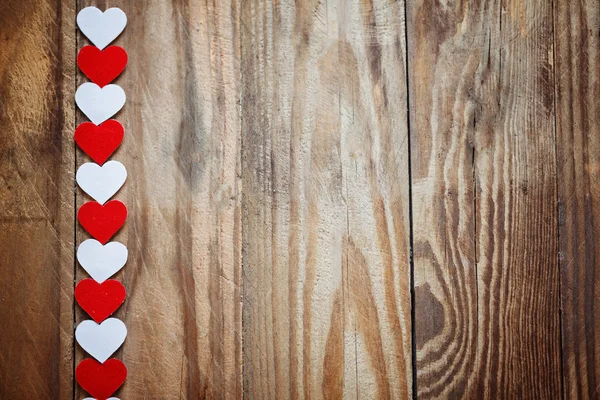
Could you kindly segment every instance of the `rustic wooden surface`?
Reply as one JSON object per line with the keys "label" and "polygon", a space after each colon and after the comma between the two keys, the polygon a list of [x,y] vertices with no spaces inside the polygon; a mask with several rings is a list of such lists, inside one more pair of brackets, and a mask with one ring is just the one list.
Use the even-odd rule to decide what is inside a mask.
{"label": "rustic wooden surface", "polygon": [[600,397],[600,276],[596,270],[600,257],[600,246],[595,243],[600,237],[600,181],[598,177],[600,170],[600,85],[600,3],[593,1],[577,2],[557,2],[555,6],[555,67],[558,192],[559,240],[561,279],[563,373],[565,385],[565,399],[594,399]]}
{"label": "rustic wooden surface", "polygon": [[194,2],[181,0],[5,0],[0,7],[0,399],[81,399],[87,396],[74,381],[74,367],[86,354],[74,343],[73,326],[87,316],[73,302],[73,285],[87,275],[74,261],[75,247],[89,236],[75,222],[75,209],[89,198],[73,184],[76,167],[89,160],[72,142],[73,129],[86,118],[74,109],[74,89],[87,79],[74,67],[77,50],[89,42],[75,30],[75,13],[85,6],[122,7],[130,21],[117,43],[129,51],[129,65],[116,82],[125,89],[129,101],[116,118],[125,124],[125,141],[113,158],[126,165],[130,177],[117,196],[129,206],[130,218],[116,238],[130,248],[129,262],[116,277],[125,284],[129,297],[115,315],[125,321],[130,335],[115,356],[126,363],[130,375],[117,396],[123,399],[360,399],[453,398],[594,399],[600,397],[600,275],[596,273],[600,232],[600,179],[600,6],[597,0],[406,0],[244,0]]}
{"label": "rustic wooden surface", "polygon": [[408,159],[404,13],[403,2],[350,3],[345,1],[303,2],[295,7],[268,1],[243,1],[242,6],[242,139],[244,307],[244,389],[250,398],[407,398],[411,392],[411,327],[410,320]]}
{"label": "rustic wooden surface", "polygon": [[[118,6],[128,15],[127,31],[114,42],[126,49],[129,56],[128,67],[115,83],[122,86],[128,97],[127,106],[116,116],[125,126],[125,141],[112,158],[121,161],[128,170],[128,180],[116,197],[124,201],[129,211],[128,222],[115,238],[128,246],[130,260],[116,278],[122,281],[128,292],[127,300],[114,316],[123,320],[128,329],[127,343],[114,355],[124,362],[130,372],[125,384],[116,394],[122,399],[146,398],[159,399],[240,398],[242,393],[241,344],[241,286],[240,137],[238,4],[234,2],[203,3],[180,1],[120,1],[79,1],[78,8],[94,5],[102,9]],[[78,205],[90,199],[82,192],[77,192]],[[77,244],[89,236],[79,227]],[[78,165],[88,160],[80,150],[77,155]],[[78,47],[89,43],[80,33]],[[83,398],[86,394],[77,386],[76,398]],[[82,269],[77,269],[77,279],[87,277]],[[77,363],[86,355],[79,348]],[[87,317],[78,308],[78,321]],[[88,79],[79,74],[78,85]]]}
{"label": "rustic wooden surface", "polygon": [[75,8],[73,0],[25,0],[0,2],[0,303],[0,399],[70,399],[73,395],[73,285],[74,257],[73,248],[74,226],[74,146],[72,135],[74,129],[75,51]]}
{"label": "rustic wooden surface", "polygon": [[471,1],[449,7],[433,7],[429,0],[411,1],[408,9],[411,99],[411,158],[412,162],[417,380],[418,396],[425,398],[500,398],[556,398],[561,392],[560,321],[555,137],[552,3],[543,0],[499,2]]}

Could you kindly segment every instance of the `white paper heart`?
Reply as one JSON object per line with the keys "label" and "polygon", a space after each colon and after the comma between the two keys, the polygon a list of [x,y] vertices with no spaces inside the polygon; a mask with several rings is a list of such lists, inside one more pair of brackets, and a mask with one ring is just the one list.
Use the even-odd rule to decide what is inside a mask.
{"label": "white paper heart", "polygon": [[85,82],[76,90],[75,98],[77,105],[80,109],[94,124],[99,125],[113,116],[124,106],[126,99],[125,91],[117,85],[111,84],[105,86],[101,88],[97,85],[91,82]]}
{"label": "white paper heart", "polygon": [[122,345],[127,335],[127,329],[124,323],[120,320],[116,318],[109,318],[99,324],[91,320],[82,321],[77,327],[75,331],[76,340],[83,349],[101,363],[103,363]]}
{"label": "white paper heart", "polygon": [[127,23],[127,18],[124,12],[118,8],[110,8],[103,12],[95,7],[86,7],[79,12],[77,16],[77,25],[84,35],[96,46],[101,50],[108,46],[111,42],[117,38],[124,29]]}
{"label": "white paper heart", "polygon": [[86,163],[80,166],[76,174],[76,180],[80,188],[100,204],[103,204],[111,198],[121,188],[125,181],[127,176],[127,172],[123,164],[117,161],[110,161],[101,166],[95,163]]}
{"label": "white paper heart", "polygon": [[[120,399],[113,397],[111,397],[106,400],[120,400]],[[96,400],[96,399],[88,397],[88,398],[83,399],[85,400]]]}
{"label": "white paper heart", "polygon": [[103,282],[121,269],[127,261],[128,253],[127,247],[118,242],[110,242],[105,245],[94,239],[88,239],[80,244],[77,251],[77,259],[80,264],[91,277],[99,283]]}

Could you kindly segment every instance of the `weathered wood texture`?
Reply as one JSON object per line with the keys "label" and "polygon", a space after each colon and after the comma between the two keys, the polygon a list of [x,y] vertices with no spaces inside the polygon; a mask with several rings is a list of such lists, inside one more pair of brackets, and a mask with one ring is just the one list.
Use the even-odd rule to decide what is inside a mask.
{"label": "weathered wood texture", "polygon": [[444,4],[428,0],[408,2],[408,17],[411,145],[414,236],[415,316],[418,396],[422,398],[559,398],[561,393],[559,284],[554,116],[553,18],[552,3],[544,0],[520,1],[451,1]]}
{"label": "weathered wood texture", "polygon": [[75,222],[75,207],[90,199],[73,185],[76,167],[90,160],[73,145],[73,129],[86,118],[75,112],[74,90],[87,79],[75,67],[76,50],[89,42],[75,30],[76,11],[89,5],[122,7],[130,21],[117,43],[129,51],[129,65],[117,81],[127,92],[128,102],[117,118],[126,126],[125,141],[113,158],[126,165],[130,177],[116,197],[129,206],[130,218],[115,239],[127,244],[131,259],[117,277],[128,289],[128,299],[115,315],[126,322],[130,335],[117,355],[129,368],[129,377],[117,396],[123,399],[336,399],[479,398],[592,399],[600,397],[600,280],[596,273],[600,232],[600,182],[595,176],[600,170],[600,5],[597,0],[407,0],[208,0],[2,0],[0,8],[0,399],[80,399],[87,396],[74,382],[74,367],[86,355],[73,341],[73,325],[87,317],[73,302],[73,283],[87,276],[74,260],[75,247],[89,236]]}
{"label": "weathered wood texture", "polygon": [[74,148],[72,133],[74,126],[74,107],[75,0],[24,0],[0,2],[0,287],[0,399],[60,399],[72,397],[73,310]]}
{"label": "weathered wood texture", "polygon": [[597,270],[600,259],[600,245],[596,244],[600,239],[600,139],[600,2],[593,0],[572,2],[555,1],[556,107],[557,125],[559,224],[562,314],[564,386],[565,399],[596,399],[600,397],[600,275]]}
{"label": "weathered wood texture", "polygon": [[[113,158],[124,163],[130,177],[116,197],[123,200],[129,208],[129,217],[124,227],[115,239],[125,244],[129,251],[129,262],[116,277],[122,281],[128,292],[127,300],[115,316],[123,320],[128,328],[127,342],[116,355],[130,369],[127,381],[117,395],[124,399],[148,398],[161,399],[241,398],[241,280],[240,141],[238,6],[235,1],[201,2],[173,1],[81,1],[78,8],[95,5],[102,9],[112,6],[121,7],[129,17],[126,32],[115,42],[127,50],[129,57],[127,68],[116,82],[124,88],[129,100],[117,117],[125,126],[124,142]],[[78,205],[90,198],[78,190]],[[77,244],[89,237],[79,228]],[[79,35],[78,47],[88,44],[87,40]],[[79,151],[78,164],[89,160]],[[77,279],[85,278],[85,272],[78,267]],[[78,388],[76,398],[84,398],[84,393]],[[79,75],[78,85],[86,80]],[[77,362],[84,356],[80,350]],[[80,312],[77,320],[86,317]]]}
{"label": "weathered wood texture", "polygon": [[242,113],[243,159],[244,393],[251,399],[320,398],[408,398],[411,394],[411,330],[410,319],[408,157],[404,11],[403,2],[307,1],[242,1]]}

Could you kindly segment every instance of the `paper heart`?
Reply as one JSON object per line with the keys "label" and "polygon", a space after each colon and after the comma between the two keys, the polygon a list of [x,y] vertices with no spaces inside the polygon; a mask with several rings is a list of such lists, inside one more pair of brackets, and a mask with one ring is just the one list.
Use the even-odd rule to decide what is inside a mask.
{"label": "paper heart", "polygon": [[116,120],[109,120],[98,126],[91,122],[85,122],[79,125],[75,130],[74,139],[79,146],[90,158],[100,165],[102,165],[118,147],[122,142],[124,134],[124,128],[120,122]]}
{"label": "paper heart", "polygon": [[77,61],[79,67],[83,73],[95,83],[101,87],[105,86],[114,80],[124,69],[127,63],[128,57],[126,51],[122,48],[118,46],[110,46],[103,50],[101,50],[94,46],[84,46],[78,54]]}
{"label": "paper heart", "polygon": [[[120,399],[113,397],[111,397],[106,400],[120,400]],[[85,400],[98,400],[100,399],[96,399],[88,397],[88,398],[83,399]]]}
{"label": "paper heart", "polygon": [[85,203],[81,206],[78,212],[78,219],[85,230],[102,244],[106,244],[111,237],[122,227],[127,217],[127,209],[124,203],[118,200],[112,200],[103,205],[93,201]]}
{"label": "paper heart", "polygon": [[113,195],[117,193],[124,183],[127,177],[127,172],[124,166],[120,162],[112,160],[106,163],[102,166],[94,163],[85,163],[78,168],[76,175],[76,181],[80,188],[98,202],[103,204],[110,199]]}
{"label": "paper heart", "polygon": [[110,242],[103,246],[101,243],[94,239],[87,239],[79,245],[77,252],[77,259],[79,263],[92,278],[99,283],[103,282],[121,269],[127,261],[128,253],[127,247],[118,242]]}
{"label": "paper heart", "polygon": [[78,365],[75,372],[76,378],[81,387],[97,400],[107,400],[124,382],[127,376],[127,370],[124,364],[120,361],[116,359],[110,359],[102,364],[93,359],[88,358],[81,361]]}
{"label": "paper heart", "polygon": [[75,331],[75,336],[78,343],[84,350],[100,362],[103,363],[122,345],[127,335],[127,330],[125,324],[120,320],[116,318],[108,318],[99,324],[91,320],[82,321],[77,327]]}
{"label": "paper heart", "polygon": [[102,88],[96,84],[91,82],[85,82],[77,90],[75,94],[75,101],[80,109],[94,124],[99,125],[113,116],[124,106],[126,99],[126,95],[122,88],[117,85],[112,84],[102,87]]}
{"label": "paper heart", "polygon": [[[120,400],[120,399],[113,397],[111,397],[106,400]],[[96,399],[88,397],[88,398],[83,399],[85,400],[99,400],[101,399]]]}
{"label": "paper heart", "polygon": [[127,18],[124,12],[118,8],[110,8],[103,12],[95,7],[86,7],[79,12],[77,16],[77,24],[82,33],[95,45],[101,50],[117,38],[124,29],[127,23]]}
{"label": "paper heart", "polygon": [[118,309],[120,305],[124,302],[126,295],[125,287],[119,281],[113,280],[109,280],[99,283],[92,279],[84,279],[78,283],[75,289],[75,297],[79,305],[91,316],[93,320],[99,323],[107,318]]}

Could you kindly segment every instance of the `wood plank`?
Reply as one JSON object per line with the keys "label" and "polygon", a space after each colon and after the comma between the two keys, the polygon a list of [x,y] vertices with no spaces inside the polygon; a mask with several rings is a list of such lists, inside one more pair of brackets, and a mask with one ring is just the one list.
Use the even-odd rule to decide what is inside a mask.
{"label": "wood plank", "polygon": [[75,0],[8,0],[0,2],[0,174],[0,399],[71,398],[73,394],[73,262],[74,198],[73,188],[74,150],[72,138],[74,123],[74,106],[72,101],[75,75],[74,64],[75,42],[74,32]]}
{"label": "wood plank", "polygon": [[554,124],[552,3],[544,0],[518,1],[451,1],[442,3],[429,0],[408,2],[409,65],[414,238],[415,302],[417,362],[417,390],[420,398],[558,398],[561,393],[558,250],[556,203],[557,199]]}
{"label": "wood plank", "polygon": [[[81,1],[78,8],[96,4],[101,10],[113,5],[122,8],[128,16],[127,28],[117,41],[129,53],[129,65],[116,82],[123,87],[128,97],[127,104],[117,117],[125,126],[125,141],[113,158],[122,162],[128,170],[128,180],[116,197],[126,203],[130,213],[128,220],[115,239],[126,244],[129,250],[129,261],[116,278],[122,281],[128,292],[127,300],[116,314],[128,327],[128,338],[116,356],[126,364],[130,375],[117,396],[126,399],[146,397],[159,399],[241,398],[241,278],[240,143],[238,1],[198,2],[157,0],[142,2],[135,0]],[[77,243],[89,237],[79,229]],[[89,199],[79,190],[78,203]],[[88,160],[79,152],[78,164]],[[88,42],[80,35],[79,48]],[[84,398],[82,390],[78,389],[77,398]],[[79,268],[78,280],[86,274]]]}
{"label": "wood plank", "polygon": [[597,177],[600,165],[600,73],[600,39],[597,34],[600,29],[600,3],[589,0],[574,2],[555,2],[555,32],[558,176],[559,226],[562,306],[563,364],[565,388],[565,397],[571,399],[594,399],[600,397],[600,278],[596,272],[600,258],[600,247],[595,243],[600,237],[600,182]]}
{"label": "wood plank", "polygon": [[408,163],[404,10],[404,2],[372,1],[304,1],[248,1],[242,3],[242,81],[243,183],[244,309],[244,393],[251,399],[322,398],[411,398],[411,382]]}

